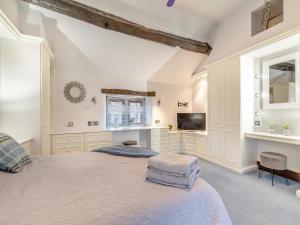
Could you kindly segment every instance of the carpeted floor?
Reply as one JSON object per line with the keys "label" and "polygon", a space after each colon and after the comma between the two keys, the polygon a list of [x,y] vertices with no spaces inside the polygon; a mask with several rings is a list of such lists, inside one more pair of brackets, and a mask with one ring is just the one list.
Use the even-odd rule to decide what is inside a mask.
{"label": "carpeted floor", "polygon": [[259,179],[256,172],[244,175],[240,175],[224,168],[210,163],[206,161],[200,160],[201,176],[204,179],[219,192],[225,204],[234,225],[300,225],[300,199],[296,197],[296,190],[300,188],[300,184],[292,181],[290,182],[290,186],[285,185],[283,178],[279,177],[276,177],[275,182],[275,186],[271,187],[271,177],[269,173],[264,172],[262,179]]}

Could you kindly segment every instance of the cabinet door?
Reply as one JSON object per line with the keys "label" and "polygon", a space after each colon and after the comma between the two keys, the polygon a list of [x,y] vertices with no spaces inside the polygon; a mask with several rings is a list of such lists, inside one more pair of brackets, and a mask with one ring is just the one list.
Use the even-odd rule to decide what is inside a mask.
{"label": "cabinet door", "polygon": [[221,121],[222,109],[222,91],[223,87],[222,82],[222,65],[211,68],[208,72],[208,122],[209,126],[213,126],[214,127],[219,125]]}
{"label": "cabinet door", "polygon": [[224,146],[223,144],[224,152],[223,161],[230,164],[234,166],[239,166],[240,158],[240,138],[238,129],[234,127],[230,128],[225,128],[223,134]]}
{"label": "cabinet door", "polygon": [[209,145],[207,153],[210,156],[217,159],[221,159],[222,154],[223,150],[223,137],[222,132],[224,132],[220,129],[210,129],[209,132],[208,141],[209,139]]}
{"label": "cabinet door", "polygon": [[183,133],[182,136],[182,150],[185,152],[195,152],[195,147],[196,149],[195,143],[196,141],[195,134],[189,134]]}
{"label": "cabinet door", "polygon": [[179,152],[181,149],[181,134],[179,133],[169,133],[168,138],[168,151],[175,152]]}
{"label": "cabinet door", "polygon": [[225,126],[231,125],[238,125],[240,122],[240,62],[239,58],[235,58],[225,63],[223,67],[224,69],[223,77],[224,83],[223,108],[224,106],[223,114],[224,121],[223,119],[223,121]]}
{"label": "cabinet door", "polygon": [[86,152],[90,152],[97,149],[98,148],[108,147],[112,146],[112,143],[110,142],[100,142],[96,143],[86,143],[85,146],[85,150]]}
{"label": "cabinet door", "polygon": [[50,135],[51,131],[51,100],[50,102],[51,96],[51,89],[50,83],[51,85],[50,74],[50,56],[43,46],[41,49],[41,69],[42,67],[41,76],[41,129],[41,146],[42,150],[41,153],[44,154],[51,154],[51,139]]}
{"label": "cabinet door", "polygon": [[203,154],[205,154],[207,151],[208,147],[207,144],[208,146],[207,140],[207,136],[202,135],[198,135],[197,133],[196,138],[196,153]]}

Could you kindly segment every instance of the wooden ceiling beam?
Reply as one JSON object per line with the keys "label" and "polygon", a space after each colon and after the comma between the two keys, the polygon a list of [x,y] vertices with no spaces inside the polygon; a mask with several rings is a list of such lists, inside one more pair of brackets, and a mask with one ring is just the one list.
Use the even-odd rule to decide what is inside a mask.
{"label": "wooden ceiling beam", "polygon": [[105,94],[122,95],[140,96],[151,97],[155,97],[156,95],[155,91],[145,92],[140,91],[136,91],[124,89],[101,89],[101,93]]}
{"label": "wooden ceiling beam", "polygon": [[111,30],[147,40],[152,41],[174,47],[179,47],[186,50],[190,51],[209,55],[212,49],[208,43],[195,40],[183,37],[157,30],[151,29],[130,21],[87,5],[71,0],[22,0],[25,2],[36,5],[40,7],[48,9],[74,18],[97,26],[106,29]]}

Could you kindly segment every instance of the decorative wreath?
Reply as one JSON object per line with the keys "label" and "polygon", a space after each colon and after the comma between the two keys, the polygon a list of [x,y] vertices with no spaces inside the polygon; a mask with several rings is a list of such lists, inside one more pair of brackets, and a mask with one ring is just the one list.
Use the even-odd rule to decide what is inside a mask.
{"label": "decorative wreath", "polygon": [[[73,81],[65,85],[64,90],[64,95],[67,100],[72,103],[76,103],[75,104],[82,102],[85,99],[86,95],[86,89],[82,83],[75,81]],[[80,92],[79,96],[72,96],[71,91],[72,88],[77,88]]]}

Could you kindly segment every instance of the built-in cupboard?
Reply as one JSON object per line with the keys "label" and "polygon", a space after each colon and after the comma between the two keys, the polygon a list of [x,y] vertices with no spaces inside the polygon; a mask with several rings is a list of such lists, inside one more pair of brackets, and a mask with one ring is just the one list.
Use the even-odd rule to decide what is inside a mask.
{"label": "built-in cupboard", "polygon": [[240,57],[235,57],[210,66],[207,70],[208,88],[208,133],[209,145],[206,153],[206,157],[211,160],[237,169],[241,169],[241,156],[240,133]]}

